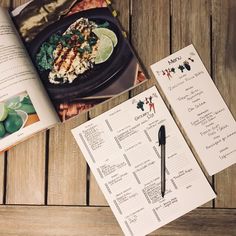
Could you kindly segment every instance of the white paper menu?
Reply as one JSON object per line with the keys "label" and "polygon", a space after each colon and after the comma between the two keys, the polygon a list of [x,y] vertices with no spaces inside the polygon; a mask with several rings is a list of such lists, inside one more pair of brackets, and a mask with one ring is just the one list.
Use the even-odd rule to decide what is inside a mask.
{"label": "white paper menu", "polygon": [[193,45],[190,45],[185,48],[152,65],[151,68],[160,86],[177,116],[180,122],[203,164],[210,175],[212,175],[228,167],[236,162],[236,123],[234,119],[208,73]]}
{"label": "white paper menu", "polygon": [[[215,194],[205,177],[185,141],[158,92],[155,86],[144,92],[72,130],[74,136],[96,179],[121,227],[125,235],[134,236],[142,236],[147,234],[188,212],[214,198]],[[167,137],[166,142],[166,192],[163,199],[161,195],[161,189],[160,148],[158,144],[158,131],[161,125],[165,125]]]}

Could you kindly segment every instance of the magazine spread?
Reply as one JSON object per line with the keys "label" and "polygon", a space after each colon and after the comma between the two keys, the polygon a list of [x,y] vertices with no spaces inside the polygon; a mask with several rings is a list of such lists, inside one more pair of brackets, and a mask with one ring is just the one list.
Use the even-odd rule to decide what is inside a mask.
{"label": "magazine spread", "polygon": [[190,45],[173,54],[151,66],[152,70],[166,97],[177,116],[180,122],[204,166],[211,176],[222,170],[236,163],[236,144],[235,140],[236,134],[236,123],[230,111],[213,82],[193,45]]}
{"label": "magazine spread", "polygon": [[[214,198],[215,194],[201,170],[194,157],[156,88],[152,87],[127,101],[83,124],[72,130],[74,136],[112,210],[125,234],[131,236],[142,236],[147,234]],[[158,141],[158,130],[163,124],[166,128],[166,190],[163,198],[161,194],[161,148]]]}
{"label": "magazine spread", "polygon": [[58,122],[66,120],[83,112],[100,103],[133,87],[146,80],[136,57],[117,20],[113,15],[105,0],[59,1],[45,0],[47,1],[32,1],[14,10],[12,19],[4,8],[0,8],[0,72],[2,76],[0,82],[0,151],[3,151],[29,136]]}
{"label": "magazine spread", "polygon": [[59,1],[48,0],[44,1],[33,1],[28,4],[19,12],[14,17],[14,21],[17,28],[28,51],[53,104],[61,120],[64,121],[104,101],[129,89],[146,80],[145,76],[141,70],[137,59],[128,41],[124,36],[119,23],[112,13],[105,0],[92,0],[72,1],[65,0]]}
{"label": "magazine spread", "polygon": [[0,75],[1,73],[0,82],[0,152],[21,140],[39,131],[51,126],[59,121],[58,117],[52,105],[33,65],[21,41],[7,12],[0,7]]}

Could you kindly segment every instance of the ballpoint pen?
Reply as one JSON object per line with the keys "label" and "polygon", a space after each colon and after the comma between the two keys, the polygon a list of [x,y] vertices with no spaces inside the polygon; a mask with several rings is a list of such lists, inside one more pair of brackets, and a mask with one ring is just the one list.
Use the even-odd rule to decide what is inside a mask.
{"label": "ballpoint pen", "polygon": [[166,170],[165,164],[166,152],[165,154],[166,137],[165,127],[166,126],[162,125],[159,130],[158,135],[159,142],[159,146],[161,146],[161,194],[163,198],[165,194],[165,187],[166,189],[165,183],[166,185],[165,181],[166,183],[165,174],[165,168]]}

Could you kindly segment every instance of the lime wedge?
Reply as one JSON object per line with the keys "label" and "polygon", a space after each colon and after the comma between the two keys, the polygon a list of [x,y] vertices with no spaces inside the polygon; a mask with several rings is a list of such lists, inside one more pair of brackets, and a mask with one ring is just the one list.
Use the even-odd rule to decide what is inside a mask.
{"label": "lime wedge", "polygon": [[106,35],[107,36],[111,39],[114,46],[114,47],[116,46],[118,41],[117,37],[115,33],[109,29],[105,28],[96,28],[91,31],[95,34],[96,34],[96,35],[100,40],[102,36],[102,35]]}
{"label": "lime wedge", "polygon": [[14,110],[19,109],[21,105],[21,103],[19,102],[11,102],[8,106],[8,108],[10,108]]}
{"label": "lime wedge", "polygon": [[4,103],[0,103],[0,121],[4,121],[7,117],[8,115],[8,111],[7,107]]}
{"label": "lime wedge", "polygon": [[105,35],[101,35],[100,41],[99,42],[97,54],[95,60],[95,64],[99,64],[105,62],[111,55],[113,51],[113,45],[112,41],[109,37]]}

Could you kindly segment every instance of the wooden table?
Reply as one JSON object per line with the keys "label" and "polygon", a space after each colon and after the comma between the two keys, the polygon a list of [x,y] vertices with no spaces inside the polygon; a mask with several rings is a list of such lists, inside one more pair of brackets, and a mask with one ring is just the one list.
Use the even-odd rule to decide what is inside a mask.
{"label": "wooden table", "polygon": [[[214,81],[233,114],[236,118],[236,33],[235,29],[236,15],[236,0],[118,0],[113,2],[113,6],[119,13],[119,18],[148,73],[152,79],[147,83],[108,102],[73,120],[36,135],[2,155],[0,159],[0,207],[0,236],[16,235],[21,236],[53,236],[57,235],[70,236],[78,235],[84,236],[123,235],[97,184],[71,134],[70,129],[99,114],[142,91],[154,83],[153,77],[149,68],[150,64],[189,44],[194,43]],[[233,166],[209,179],[218,195],[216,199],[195,210],[151,234],[152,235],[177,235],[181,236],[190,235],[228,235],[236,235],[236,166]],[[24,0],[14,0],[8,1],[0,0],[0,5],[12,8],[24,2]]]}

